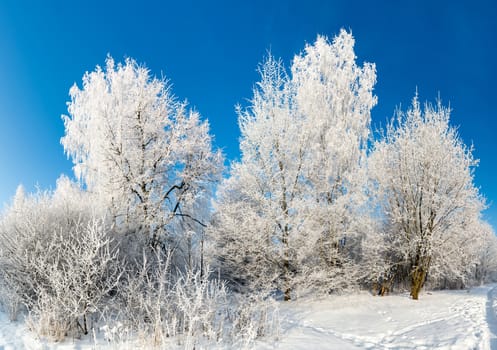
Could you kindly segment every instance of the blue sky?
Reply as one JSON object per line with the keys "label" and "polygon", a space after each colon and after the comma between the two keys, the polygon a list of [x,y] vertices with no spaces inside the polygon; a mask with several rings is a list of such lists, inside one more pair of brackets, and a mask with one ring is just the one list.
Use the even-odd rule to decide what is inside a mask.
{"label": "blue sky", "polygon": [[2,0],[0,4],[0,204],[8,201],[20,182],[30,191],[37,184],[42,188],[51,188],[61,173],[71,174],[71,164],[65,156],[59,141],[64,131],[60,115],[65,113],[69,89],[74,82],[80,84],[84,72],[104,63],[107,53],[119,60],[129,56],[146,65],[157,75],[165,75],[173,83],[175,95],[186,99],[210,121],[217,145],[223,149],[229,160],[238,157],[238,129],[234,104],[245,104],[257,79],[256,67],[268,49],[287,62],[319,33],[333,37],[342,28],[351,29],[356,39],[358,61],[376,62],[378,79],[375,90],[379,104],[373,109],[373,122],[377,125],[392,116],[397,105],[407,107],[417,87],[422,100],[434,101],[438,94],[453,108],[452,121],[467,144],[474,144],[476,157],[480,159],[480,165],[476,170],[476,183],[493,206],[484,213],[490,222],[497,228],[497,182],[494,175],[497,169],[497,123],[495,101],[497,93],[497,2],[490,0],[458,1],[257,1],[93,1],[42,1]]}

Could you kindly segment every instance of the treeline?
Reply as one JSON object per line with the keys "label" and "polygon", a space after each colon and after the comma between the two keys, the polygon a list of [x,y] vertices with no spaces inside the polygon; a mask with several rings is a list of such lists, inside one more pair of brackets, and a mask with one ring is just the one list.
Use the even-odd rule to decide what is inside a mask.
{"label": "treeline", "polygon": [[172,94],[170,86],[130,59],[118,65],[109,57],[105,67],[84,75],[82,87],[71,87],[67,116],[63,116],[66,132],[60,143],[74,163],[75,182],[61,176],[54,191],[26,194],[20,187],[0,220],[0,297],[12,318],[24,313],[32,330],[59,340],[71,334],[84,334],[98,325],[120,325],[110,341],[140,335],[144,343],[164,346],[173,342],[187,348],[211,343],[247,347],[258,336],[275,333],[278,322],[273,300],[289,300],[301,295],[342,293],[361,288],[374,289],[383,294],[392,288],[409,289],[413,299],[418,299],[421,288],[458,288],[491,281],[497,268],[497,240],[491,227],[481,219],[486,203],[474,184],[473,172],[477,162],[450,123],[450,110],[440,103],[421,105],[416,94],[408,111],[400,111],[377,136],[371,133],[371,111],[378,101],[372,92],[377,78],[374,64],[357,65],[352,34],[342,30],[332,41],[320,36],[293,60],[290,70],[270,54],[260,66],[261,80],[256,84],[249,106],[238,109],[241,157],[225,173],[223,155],[213,147],[208,123]]}

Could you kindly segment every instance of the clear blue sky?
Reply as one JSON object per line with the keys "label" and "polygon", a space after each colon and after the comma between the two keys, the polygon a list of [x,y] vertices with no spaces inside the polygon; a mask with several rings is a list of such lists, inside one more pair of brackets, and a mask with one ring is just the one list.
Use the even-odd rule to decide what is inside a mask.
{"label": "clear blue sky", "polygon": [[497,2],[493,0],[453,1],[252,1],[93,1],[44,1],[0,0],[0,204],[9,200],[20,182],[30,191],[37,184],[43,188],[51,188],[61,173],[71,174],[71,163],[66,159],[59,141],[64,132],[60,115],[65,113],[69,89],[74,82],[80,83],[84,72],[104,63],[109,52],[117,61],[129,56],[146,65],[157,75],[163,74],[172,81],[176,96],[187,99],[210,121],[217,145],[223,149],[229,159],[237,158],[239,133],[234,108],[235,103],[245,103],[257,78],[256,68],[268,48],[287,62],[319,33],[333,37],[342,27],[352,30],[356,40],[356,52],[359,61],[376,62],[378,81],[375,89],[379,102],[373,111],[373,123],[383,122],[392,115],[396,105],[408,106],[417,86],[422,100],[434,100],[439,92],[444,102],[450,102],[453,109],[452,119],[466,143],[473,143],[480,165],[476,172],[476,182],[493,206],[485,213],[490,222],[497,228],[497,134]]}

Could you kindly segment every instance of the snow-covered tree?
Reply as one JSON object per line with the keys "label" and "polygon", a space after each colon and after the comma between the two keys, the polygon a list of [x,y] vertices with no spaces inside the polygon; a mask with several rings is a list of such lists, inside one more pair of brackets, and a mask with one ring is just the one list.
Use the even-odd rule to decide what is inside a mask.
{"label": "snow-covered tree", "polygon": [[473,157],[471,148],[466,147],[454,128],[449,125],[450,110],[442,106],[440,100],[435,107],[428,104],[422,109],[416,95],[410,109],[405,113],[400,113],[388,126],[383,139],[375,142],[369,165],[379,196],[379,203],[386,217],[386,230],[390,236],[390,248],[408,271],[413,299],[418,299],[418,295],[430,271],[440,271],[454,268],[459,270],[464,263],[464,253],[465,241],[471,239],[468,234],[470,227],[479,221],[479,215],[484,206],[484,202],[473,182],[473,169],[477,162]]}
{"label": "snow-covered tree", "polygon": [[307,185],[306,206],[306,233],[302,244],[309,247],[304,265],[307,270],[303,274],[306,280],[313,280],[313,284],[320,284],[326,289],[334,289],[340,279],[347,283],[356,278],[357,266],[352,266],[351,257],[357,262],[358,249],[365,233],[370,232],[372,223],[365,206],[367,199],[365,193],[366,177],[364,163],[366,157],[367,141],[370,133],[371,109],[376,105],[377,99],[372,92],[376,79],[375,64],[364,63],[362,67],[357,64],[354,49],[354,37],[343,29],[331,44],[325,37],[319,36],[313,45],[307,45],[303,53],[295,57],[292,67],[292,80],[298,112],[305,120],[305,130],[308,142],[305,159],[303,165]]}
{"label": "snow-covered tree", "polygon": [[489,271],[482,272],[491,266],[486,266],[487,261],[481,261],[484,246],[492,247],[492,242],[487,235],[486,226],[476,214],[473,218],[468,218],[462,227],[461,232],[456,235],[452,235],[448,241],[444,242],[443,249],[435,249],[432,253],[433,256],[426,285],[431,288],[454,289],[462,288],[477,283],[476,278],[478,273],[477,266],[481,264],[482,274],[488,273]]}
{"label": "snow-covered tree", "polygon": [[302,198],[302,185],[304,154],[306,150],[306,135],[302,132],[302,126],[293,104],[293,97],[288,78],[281,62],[271,57],[260,67],[261,80],[255,89],[251,109],[239,112],[239,122],[242,136],[240,146],[242,153],[242,161],[232,165],[231,177],[225,181],[219,192],[219,198],[215,206],[216,212],[214,233],[218,241],[216,248],[222,262],[222,270],[233,283],[248,284],[249,288],[267,288],[276,287],[285,292],[285,298],[290,299],[290,278],[292,246],[291,241],[298,231],[301,210],[296,210]]}
{"label": "snow-covered tree", "polygon": [[204,224],[204,218],[195,210],[198,202],[209,196],[214,184],[220,177],[223,161],[220,153],[213,151],[208,122],[202,120],[197,112],[188,110],[185,102],[180,102],[172,95],[170,84],[151,76],[149,70],[128,58],[124,64],[115,64],[113,59],[108,57],[105,69],[97,67],[95,71],[84,75],[82,89],[74,85],[70,91],[71,100],[68,104],[69,116],[63,116],[66,133],[61,142],[66,152],[73,160],[75,174],[83,183],[88,191],[97,195],[110,211],[117,225],[126,229],[142,231],[155,243],[171,239],[184,230],[185,223],[196,230]]}
{"label": "snow-covered tree", "polygon": [[307,45],[304,53],[295,57],[289,77],[281,62],[270,56],[260,68],[261,80],[257,85],[249,108],[239,111],[242,159],[232,165],[231,177],[223,183],[216,205],[215,227],[211,231],[216,238],[220,265],[237,282],[258,288],[275,288],[283,292],[286,300],[290,299],[292,288],[301,283],[312,283],[327,291],[340,288],[336,280],[344,277],[343,269],[348,264],[362,219],[357,212],[363,198],[359,192],[363,183],[361,163],[364,157],[370,122],[370,111],[377,101],[371,92],[376,79],[374,65],[368,64],[358,67],[353,50],[354,42],[352,35],[342,30],[332,43],[320,36],[313,45]]}
{"label": "snow-covered tree", "polygon": [[476,252],[476,261],[474,266],[473,275],[474,282],[477,284],[489,283],[490,282],[495,282],[497,277],[497,238],[491,225],[485,222],[481,222],[475,229],[475,234],[470,241]]}

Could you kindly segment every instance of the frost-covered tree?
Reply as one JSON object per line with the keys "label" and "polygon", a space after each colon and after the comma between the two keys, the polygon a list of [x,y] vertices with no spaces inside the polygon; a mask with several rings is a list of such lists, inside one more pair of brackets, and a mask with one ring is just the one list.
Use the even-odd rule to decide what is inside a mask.
{"label": "frost-covered tree", "polygon": [[63,116],[66,134],[61,141],[66,153],[73,159],[75,174],[83,183],[88,191],[97,195],[110,211],[117,225],[126,229],[142,231],[154,242],[163,242],[193,227],[196,232],[204,223],[204,219],[196,210],[198,202],[209,196],[214,183],[219,179],[222,168],[222,155],[213,150],[208,122],[202,120],[197,112],[187,109],[186,103],[180,102],[172,95],[170,85],[163,80],[152,77],[146,68],[129,58],[122,64],[115,64],[113,59],[108,57],[105,69],[98,67],[92,72],[84,74],[82,89],[75,85],[70,90],[71,100],[68,104],[69,116]]}
{"label": "frost-covered tree", "polygon": [[281,61],[269,57],[260,69],[261,80],[255,88],[250,107],[239,111],[242,160],[233,164],[230,178],[226,180],[221,188],[216,205],[215,227],[211,231],[217,240],[218,261],[229,279],[252,288],[275,288],[283,292],[287,301],[294,287],[302,283],[312,284],[328,291],[343,287],[338,280],[344,278],[344,267],[348,264],[362,219],[358,212],[363,197],[357,193],[362,183],[361,161],[364,157],[370,122],[370,111],[377,101],[371,92],[376,79],[374,65],[369,64],[359,67],[355,61],[353,36],[342,30],[332,43],[320,36],[313,45],[307,45],[305,51],[294,59],[290,76],[286,73]]}
{"label": "frost-covered tree", "polygon": [[216,212],[214,233],[218,241],[215,254],[220,256],[222,268],[227,278],[242,285],[247,283],[249,288],[267,288],[276,287],[285,292],[285,298],[290,299],[290,271],[292,267],[291,257],[294,238],[298,233],[301,210],[299,204],[302,199],[302,185],[304,154],[306,150],[306,135],[302,132],[302,123],[294,108],[292,91],[281,61],[269,57],[260,69],[261,79],[254,91],[254,95],[250,110],[239,111],[239,123],[242,136],[240,146],[242,154],[242,160],[232,166],[230,179],[225,180],[219,192],[219,198],[215,206]]}
{"label": "frost-covered tree", "polygon": [[303,53],[295,57],[292,67],[292,77],[298,114],[305,118],[305,129],[308,142],[303,167],[307,185],[306,204],[306,232],[303,245],[310,248],[306,258],[304,278],[332,290],[341,278],[346,283],[356,278],[357,266],[351,266],[351,258],[357,261],[357,249],[366,232],[370,232],[372,224],[365,206],[367,199],[364,191],[366,177],[364,163],[366,157],[367,141],[370,133],[371,109],[376,105],[377,99],[372,92],[376,79],[375,64],[364,63],[362,67],[357,64],[354,49],[354,37],[343,29],[331,44],[325,37],[318,37],[314,45],[307,45]]}
{"label": "frost-covered tree", "polygon": [[485,224],[476,215],[472,218],[468,218],[462,227],[461,232],[444,242],[443,249],[436,249],[432,252],[433,256],[426,285],[431,288],[453,289],[457,289],[469,286],[478,282],[476,279],[478,273],[477,266],[481,264],[482,274],[486,274],[490,271],[485,271],[489,266],[485,265],[490,261],[482,261],[483,246],[492,247],[492,242],[487,235]]}
{"label": "frost-covered tree", "polygon": [[451,274],[459,274],[461,266],[465,266],[463,253],[466,241],[471,239],[468,234],[472,225],[478,222],[480,213],[484,206],[484,202],[473,182],[473,169],[477,162],[473,157],[471,148],[466,147],[454,128],[449,125],[450,110],[442,106],[440,100],[435,107],[428,104],[422,109],[416,95],[410,109],[405,113],[400,113],[388,126],[384,138],[376,142],[369,162],[370,170],[378,191],[380,204],[386,217],[386,230],[390,236],[390,248],[409,275],[412,299],[417,299],[420,291],[427,277],[431,272],[455,269]]}
{"label": "frost-covered tree", "polygon": [[492,282],[495,282],[497,277],[497,238],[491,225],[485,222],[481,222],[478,226],[475,227],[475,234],[472,240],[470,240],[475,251],[476,260],[473,271],[473,279],[476,284],[480,284]]}

